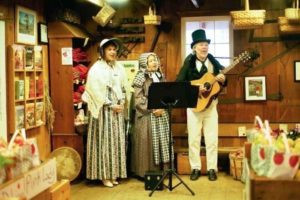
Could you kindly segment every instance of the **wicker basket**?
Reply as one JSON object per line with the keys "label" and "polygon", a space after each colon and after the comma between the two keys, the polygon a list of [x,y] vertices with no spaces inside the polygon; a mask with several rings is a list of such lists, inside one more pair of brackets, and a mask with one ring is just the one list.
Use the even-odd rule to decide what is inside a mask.
{"label": "wicker basket", "polygon": [[149,7],[149,15],[145,15],[144,18],[144,24],[159,25],[161,24],[161,16],[157,15],[156,14],[156,9],[155,5],[153,5]]}
{"label": "wicker basket", "polygon": [[294,8],[286,8],[285,11],[285,16],[288,20],[293,22],[294,21],[300,21],[300,15],[299,4],[299,0],[294,0],[293,7]]}
{"label": "wicker basket", "polygon": [[278,17],[279,30],[280,34],[300,34],[300,23],[296,24],[294,23],[290,23],[290,21],[285,17]]}
{"label": "wicker basket", "polygon": [[241,180],[242,173],[243,167],[243,159],[244,157],[242,152],[238,151],[237,152],[233,152],[229,153],[230,165],[230,172],[234,179],[239,180]]}
{"label": "wicker basket", "polygon": [[265,10],[249,10],[249,0],[245,0],[245,10],[243,11],[232,11],[230,12],[234,29],[253,29],[258,28],[264,24],[266,12]]}

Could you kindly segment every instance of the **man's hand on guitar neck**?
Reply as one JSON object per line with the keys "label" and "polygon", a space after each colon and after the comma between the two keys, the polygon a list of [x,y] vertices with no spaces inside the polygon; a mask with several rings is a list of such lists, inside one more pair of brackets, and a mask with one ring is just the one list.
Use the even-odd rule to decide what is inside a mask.
{"label": "man's hand on guitar neck", "polygon": [[220,73],[221,74],[219,74],[215,77],[217,81],[223,84],[224,83],[226,78],[225,79],[225,75]]}

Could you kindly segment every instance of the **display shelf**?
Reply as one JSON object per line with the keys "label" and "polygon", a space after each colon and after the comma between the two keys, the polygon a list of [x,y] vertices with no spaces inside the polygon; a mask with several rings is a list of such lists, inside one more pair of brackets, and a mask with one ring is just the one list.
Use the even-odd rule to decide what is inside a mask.
{"label": "display shelf", "polygon": [[[45,120],[44,103],[44,87],[43,83],[44,72],[43,59],[46,59],[42,46],[22,45],[17,45],[16,44],[8,46],[8,63],[7,72],[8,82],[7,86],[10,91],[8,94],[8,122],[9,120],[8,129],[9,133],[13,133],[17,129],[23,128],[30,129],[43,125]],[[38,103],[39,110],[36,109]]]}

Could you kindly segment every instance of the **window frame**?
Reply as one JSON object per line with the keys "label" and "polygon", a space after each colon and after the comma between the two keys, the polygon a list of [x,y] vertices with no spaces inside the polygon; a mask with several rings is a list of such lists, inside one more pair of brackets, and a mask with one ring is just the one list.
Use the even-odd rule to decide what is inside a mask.
{"label": "window frame", "polygon": [[[215,21],[228,20],[229,22],[231,21],[231,17],[229,15],[227,16],[207,16],[189,17],[182,17],[181,20],[181,57],[182,63],[187,55],[185,55],[186,51],[185,46],[186,48],[186,29],[185,29],[187,21],[188,22],[194,22],[199,21],[197,22],[206,21]],[[230,60],[229,63],[232,63],[233,59],[233,55],[234,49],[233,50],[234,44],[233,39],[234,37],[233,32],[233,28],[230,22],[229,29],[229,55],[228,59]]]}

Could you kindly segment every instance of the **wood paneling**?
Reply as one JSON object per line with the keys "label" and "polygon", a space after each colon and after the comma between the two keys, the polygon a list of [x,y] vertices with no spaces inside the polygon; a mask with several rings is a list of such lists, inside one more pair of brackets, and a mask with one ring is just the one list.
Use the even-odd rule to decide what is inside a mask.
{"label": "wood paneling", "polygon": [[[37,21],[45,21],[45,17],[43,11],[44,1],[40,1],[28,0],[29,1],[17,0],[13,1],[5,0],[0,2],[0,12],[3,13],[3,16],[0,16],[0,19],[5,21],[6,27],[6,47],[15,43],[15,18],[14,13],[15,5],[20,5],[28,8],[33,10],[37,12]],[[36,136],[39,149],[40,159],[45,160],[48,156],[51,150],[50,140],[50,136],[49,131],[46,125],[33,129],[27,130],[27,137],[31,138]],[[48,55],[44,59],[43,63],[45,67],[44,79],[45,83],[48,83]],[[48,53],[48,49],[47,45],[43,45],[43,51],[46,51],[46,56]],[[13,112],[15,111],[9,110],[7,112]],[[7,92],[11,91],[8,87]],[[10,123],[8,120],[8,127]],[[7,136],[10,138],[12,135]],[[7,60],[9,59],[11,58],[7,58]]]}
{"label": "wood paneling", "polygon": [[67,47],[72,48],[72,39],[49,38],[49,44],[50,64],[51,68],[50,69],[50,78],[51,98],[54,106],[55,114],[55,119],[53,133],[75,133],[74,122],[74,117],[73,96],[72,98],[73,90],[73,80],[72,65],[61,65],[61,49]]}

